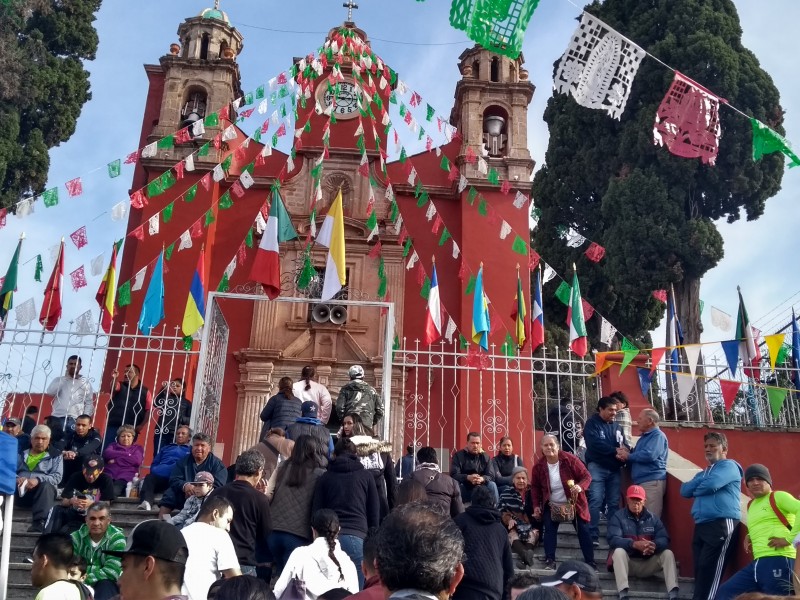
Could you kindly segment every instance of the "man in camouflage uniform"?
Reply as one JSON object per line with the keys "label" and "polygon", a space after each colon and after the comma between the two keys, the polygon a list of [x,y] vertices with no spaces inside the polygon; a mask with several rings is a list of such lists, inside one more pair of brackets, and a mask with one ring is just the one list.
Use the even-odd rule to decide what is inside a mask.
{"label": "man in camouflage uniform", "polygon": [[336,403],[336,413],[341,423],[346,414],[357,413],[361,418],[364,425],[372,430],[382,417],[384,412],[382,402],[376,390],[363,380],[364,376],[364,369],[358,365],[354,365],[349,370],[350,382],[341,388]]}

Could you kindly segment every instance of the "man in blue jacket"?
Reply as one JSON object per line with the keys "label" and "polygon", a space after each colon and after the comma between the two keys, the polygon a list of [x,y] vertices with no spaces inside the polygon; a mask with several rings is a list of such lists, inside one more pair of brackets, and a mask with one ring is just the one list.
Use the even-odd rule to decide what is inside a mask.
{"label": "man in blue jacket", "polygon": [[660,519],[663,507],[663,500],[666,490],[667,468],[667,462],[669,450],[666,435],[659,429],[659,414],[654,409],[643,409],[638,418],[638,425],[641,435],[634,449],[630,452],[624,447],[618,449],[618,457],[631,466],[631,477],[634,484],[642,487],[646,493],[645,507],[651,514]]}
{"label": "man in blue jacket", "polygon": [[691,480],[682,484],[680,491],[684,498],[694,498],[691,514],[695,522],[693,541],[694,574],[695,578],[693,600],[713,600],[718,591],[721,578],[734,554],[741,517],[740,491],[743,468],[735,461],[727,458],[728,444],[726,436],[720,432],[709,432],[704,437],[705,456],[710,466],[699,473]]}
{"label": "man in blue jacket", "polygon": [[626,492],[626,507],[619,510],[609,518],[607,537],[611,552],[614,575],[620,600],[629,600],[629,574],[635,577],[651,577],[662,571],[670,600],[677,600],[679,592],[676,563],[673,552],[668,549],[669,538],[663,523],[645,507],[646,493],[641,486],[631,485]]}
{"label": "man in blue jacket", "polygon": [[153,459],[150,469],[150,473],[144,478],[140,495],[142,501],[137,508],[150,511],[155,503],[155,494],[168,489],[170,476],[173,468],[180,460],[185,458],[191,451],[190,441],[192,433],[188,425],[180,425],[176,431],[174,443],[165,443]]}
{"label": "man in blue jacket", "polygon": [[615,421],[618,403],[617,399],[609,396],[604,396],[599,399],[596,413],[589,418],[584,427],[584,438],[586,445],[586,463],[592,479],[588,493],[588,501],[591,520],[590,529],[594,545],[599,546],[599,523],[601,510],[607,503],[610,514],[614,514],[618,506],[620,495],[620,472],[625,460],[619,456],[617,450],[622,447],[631,450],[625,441],[621,428]]}

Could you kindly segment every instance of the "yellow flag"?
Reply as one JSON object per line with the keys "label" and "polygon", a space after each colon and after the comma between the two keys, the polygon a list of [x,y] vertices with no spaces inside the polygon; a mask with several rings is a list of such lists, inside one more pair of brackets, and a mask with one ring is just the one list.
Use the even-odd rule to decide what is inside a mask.
{"label": "yellow flag", "polygon": [[785,333],[779,333],[763,337],[769,350],[771,369],[774,370],[778,354],[785,340]]}

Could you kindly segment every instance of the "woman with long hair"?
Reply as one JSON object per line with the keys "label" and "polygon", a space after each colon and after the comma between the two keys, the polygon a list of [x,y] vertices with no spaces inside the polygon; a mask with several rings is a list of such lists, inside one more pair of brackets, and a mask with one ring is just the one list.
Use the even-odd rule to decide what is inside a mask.
{"label": "woman with long hair", "polygon": [[300,380],[294,383],[293,388],[294,395],[298,397],[301,401],[312,401],[318,406],[318,417],[323,424],[327,424],[332,410],[332,401],[331,396],[327,388],[323,385],[314,380],[316,374],[316,370],[314,366],[308,365],[303,367]]}
{"label": "woman with long hair", "polygon": [[341,426],[337,434],[338,439],[349,439],[356,435],[372,435],[372,431],[364,425],[362,418],[358,413],[348,413],[343,417]]}
{"label": "woman with long hair", "polygon": [[272,520],[272,531],[268,541],[275,565],[279,571],[283,568],[292,552],[297,548],[309,543],[312,539],[311,522],[311,505],[316,481],[323,472],[319,442],[311,436],[301,434],[295,442],[290,458],[280,464],[270,479],[267,496],[271,495],[270,511]]}
{"label": "woman with long hair", "polygon": [[527,566],[534,566],[534,549],[538,541],[540,533],[535,524],[525,510],[525,502],[528,497],[530,488],[528,481],[528,475],[525,467],[516,467],[512,474],[513,487],[506,487],[500,495],[499,508],[501,515],[501,520],[508,530],[508,535],[512,550],[518,555]]}
{"label": "woman with long hair", "polygon": [[292,552],[274,587],[274,594],[278,599],[295,578],[305,585],[305,597],[309,600],[314,600],[329,590],[336,588],[343,588],[355,593],[359,591],[358,579],[355,565],[349,557],[341,548],[338,538],[340,527],[338,518],[334,510],[322,509],[315,512],[311,518],[313,541],[310,545],[299,547]]}
{"label": "woman with long hair", "polygon": [[293,380],[289,377],[283,377],[279,380],[278,393],[270,398],[260,413],[260,418],[263,423],[261,431],[259,436],[259,440],[263,440],[271,428],[279,428],[285,430],[288,425],[295,422],[296,419],[301,416],[301,409],[302,401],[293,394]]}
{"label": "woman with long hair", "polygon": [[572,454],[561,450],[557,439],[554,435],[548,434],[541,438],[542,458],[533,466],[531,478],[531,498],[532,518],[543,521],[543,541],[545,553],[545,569],[552,570],[556,569],[555,557],[558,535],[558,529],[561,522],[571,521],[576,530],[578,539],[586,563],[595,568],[594,553],[589,525],[590,519],[588,502],[586,494],[592,481],[590,473],[582,462]]}

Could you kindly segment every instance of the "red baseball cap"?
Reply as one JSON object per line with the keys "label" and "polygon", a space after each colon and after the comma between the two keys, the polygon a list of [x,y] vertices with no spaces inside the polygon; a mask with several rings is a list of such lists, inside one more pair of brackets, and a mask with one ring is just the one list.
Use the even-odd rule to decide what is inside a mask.
{"label": "red baseball cap", "polygon": [[644,500],[646,499],[646,493],[644,489],[640,486],[636,485],[631,485],[627,490],[626,497],[629,498]]}

